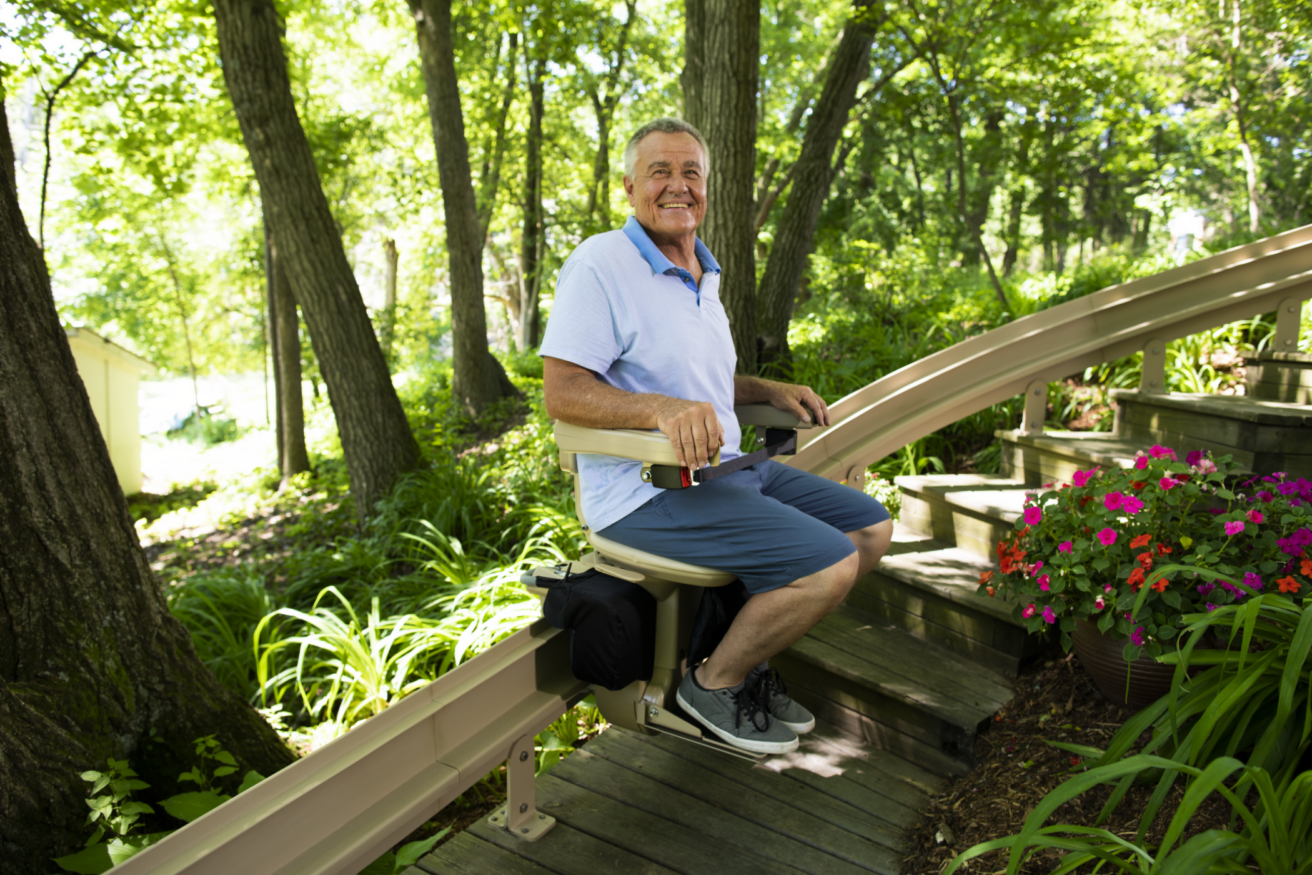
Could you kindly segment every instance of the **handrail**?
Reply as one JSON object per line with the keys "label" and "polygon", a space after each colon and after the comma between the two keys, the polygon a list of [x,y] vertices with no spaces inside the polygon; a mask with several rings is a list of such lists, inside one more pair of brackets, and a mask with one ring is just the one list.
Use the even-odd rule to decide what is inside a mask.
{"label": "handrail", "polygon": [[[568,636],[538,621],[114,869],[115,875],[338,875],[355,874],[506,759],[514,744],[546,727],[587,692],[569,670]],[[1312,225],[1150,277],[1113,287],[1019,320],[915,362],[843,398],[830,408],[835,425],[813,436],[789,463],[840,481],[859,475],[866,465],[947,424],[1045,381],[1184,335],[1312,297]]]}
{"label": "handrail", "polygon": [[349,875],[359,872],[502,762],[518,739],[537,734],[586,694],[587,687],[569,671],[568,635],[539,620],[324,746],[113,869],[115,875]]}
{"label": "handrail", "polygon": [[[846,396],[830,407],[832,426],[810,438],[788,464],[835,480],[855,482],[869,465],[912,442],[988,406],[1079,371],[1148,348],[1157,352],[1158,367],[1163,366],[1165,342],[1312,298],[1312,224],[1144,278],[1111,287],[1031,315],[966,340],[910,364]],[[1281,325],[1291,324],[1282,311]]]}

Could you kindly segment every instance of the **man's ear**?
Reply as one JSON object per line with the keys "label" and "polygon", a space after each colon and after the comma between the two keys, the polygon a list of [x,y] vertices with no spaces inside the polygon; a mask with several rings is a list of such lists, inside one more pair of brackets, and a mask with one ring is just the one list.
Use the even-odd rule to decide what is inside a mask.
{"label": "man's ear", "polygon": [[635,206],[634,193],[634,181],[627,175],[625,175],[622,182],[627,198],[631,206]]}

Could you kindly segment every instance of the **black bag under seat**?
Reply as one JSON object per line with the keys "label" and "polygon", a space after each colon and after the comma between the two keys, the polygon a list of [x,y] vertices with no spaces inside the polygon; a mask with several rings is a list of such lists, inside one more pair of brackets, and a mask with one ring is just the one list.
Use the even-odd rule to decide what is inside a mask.
{"label": "black bag under seat", "polygon": [[710,656],[721,641],[740,610],[751,596],[740,579],[726,585],[717,587],[709,587],[704,590],[692,627],[687,654],[687,665],[692,668]]}
{"label": "black bag under seat", "polygon": [[544,616],[554,627],[570,630],[570,655],[572,671],[579,680],[615,691],[637,680],[651,680],[654,667],[656,601],[652,595],[637,584],[590,569],[558,580],[538,577],[538,585],[549,588],[543,604]]}

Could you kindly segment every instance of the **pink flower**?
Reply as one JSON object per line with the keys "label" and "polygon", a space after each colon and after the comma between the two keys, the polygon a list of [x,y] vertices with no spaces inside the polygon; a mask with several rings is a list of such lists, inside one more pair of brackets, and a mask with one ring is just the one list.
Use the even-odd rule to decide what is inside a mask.
{"label": "pink flower", "polygon": [[1096,610],[1101,610],[1105,608],[1106,604],[1103,596],[1100,595],[1095,598],[1094,606]]}
{"label": "pink flower", "polygon": [[1110,492],[1104,498],[1104,503],[1107,510],[1114,511],[1119,510],[1122,505],[1124,497],[1122,493],[1118,492]]}
{"label": "pink flower", "polygon": [[1044,562],[1040,561],[1033,565],[1030,571],[1031,574],[1037,574],[1044,566]]}
{"label": "pink flower", "polygon": [[1077,471],[1073,474],[1072,479],[1073,485],[1077,488],[1082,488],[1086,486],[1091,478],[1096,474],[1098,469],[1096,468],[1088,471]]}
{"label": "pink flower", "polygon": [[1248,520],[1256,524],[1262,524],[1264,521],[1264,516],[1262,512],[1257,510],[1250,510],[1247,515]]}
{"label": "pink flower", "polygon": [[1104,588],[1106,593],[1111,593],[1114,589],[1114,585],[1110,584],[1105,584]]}
{"label": "pink flower", "polygon": [[1136,456],[1134,467],[1138,470],[1142,470],[1147,468],[1149,463],[1148,461],[1148,457],[1142,455]]}
{"label": "pink flower", "polygon": [[1177,460],[1176,454],[1172,449],[1163,447],[1159,445],[1153,445],[1150,449],[1150,455],[1154,458],[1170,458],[1173,462]]}
{"label": "pink flower", "polygon": [[1232,521],[1224,523],[1224,528],[1227,536],[1234,536],[1243,532],[1244,530],[1244,523],[1241,521]]}
{"label": "pink flower", "polygon": [[1035,505],[1024,509],[1023,517],[1026,524],[1031,526],[1039,524],[1043,517],[1041,509]]}
{"label": "pink flower", "polygon": [[1196,467],[1197,471],[1203,475],[1214,473],[1218,470],[1214,462],[1210,459],[1202,459]]}
{"label": "pink flower", "polygon": [[1135,628],[1131,635],[1131,643],[1136,646],[1144,646],[1145,639],[1142,626],[1140,626]]}
{"label": "pink flower", "polygon": [[1144,504],[1141,500],[1134,496],[1125,496],[1122,500],[1120,508],[1130,515],[1136,514],[1144,508]]}
{"label": "pink flower", "polygon": [[1071,553],[1073,549],[1073,542],[1068,540],[1061,543],[1058,547],[1059,552],[1066,553]]}
{"label": "pink flower", "polygon": [[1162,490],[1169,490],[1178,484],[1170,476],[1164,476],[1159,480],[1159,485]]}
{"label": "pink flower", "polygon": [[1042,615],[1045,622],[1049,624],[1055,624],[1056,616],[1051,606],[1046,606],[1043,611]]}
{"label": "pink flower", "polygon": [[1109,528],[1105,528],[1097,533],[1098,540],[1105,546],[1111,546],[1117,541],[1117,533],[1113,530]]}
{"label": "pink flower", "polygon": [[1036,613],[1036,609],[1035,605],[1031,602],[1022,612],[1022,617],[1027,619],[1031,617]]}
{"label": "pink flower", "polygon": [[1037,577],[1037,582],[1041,591],[1049,592],[1050,586],[1050,576],[1045,574]]}

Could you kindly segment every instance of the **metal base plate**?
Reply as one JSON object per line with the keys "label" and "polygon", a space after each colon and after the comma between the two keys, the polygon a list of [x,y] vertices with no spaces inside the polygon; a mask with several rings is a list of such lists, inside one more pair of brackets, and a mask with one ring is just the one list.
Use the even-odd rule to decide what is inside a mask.
{"label": "metal base plate", "polygon": [[517,838],[531,842],[537,841],[555,825],[556,821],[554,817],[538,812],[533,816],[529,816],[526,823],[516,828],[511,828],[509,823],[508,806],[503,806],[488,817],[488,822],[495,827],[507,829]]}

